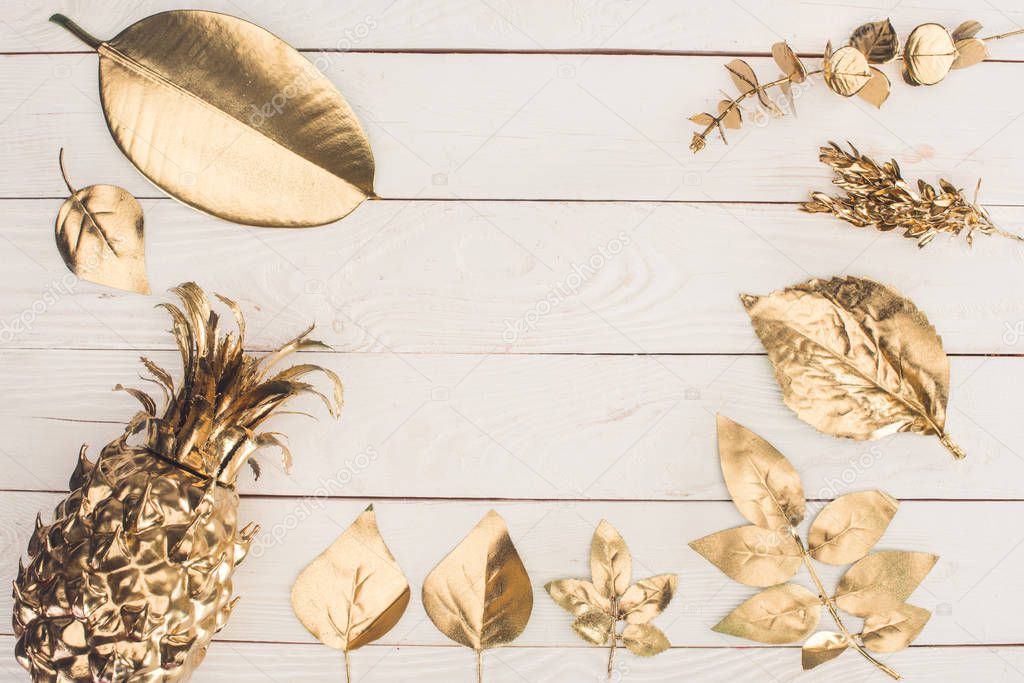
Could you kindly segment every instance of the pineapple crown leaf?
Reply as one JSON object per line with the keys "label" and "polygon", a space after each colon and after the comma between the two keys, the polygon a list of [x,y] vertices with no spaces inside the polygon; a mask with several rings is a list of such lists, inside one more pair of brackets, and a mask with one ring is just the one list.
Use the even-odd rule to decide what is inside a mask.
{"label": "pineapple crown leaf", "polygon": [[[281,448],[286,468],[291,465],[291,454],[274,432],[256,434],[257,427],[290,399],[302,394],[312,394],[320,399],[333,417],[338,417],[343,401],[343,386],[337,373],[314,364],[299,364],[271,373],[277,364],[290,354],[306,349],[330,349],[325,344],[308,338],[312,326],[273,352],[259,358],[244,352],[245,320],[238,303],[226,297],[215,295],[233,314],[238,334],[222,331],[218,314],[212,310],[209,299],[198,284],[187,282],[170,290],[181,299],[181,307],[168,303],[158,304],[171,315],[173,333],[181,356],[183,372],[181,383],[176,385],[170,374],[147,358],[140,359],[154,381],[165,390],[166,400],[162,416],[157,418],[156,404],[149,395],[137,389],[118,387],[136,397],[149,416],[149,446],[163,456],[230,483],[234,481],[241,467],[258,448],[272,445]],[[332,386],[330,397],[302,379],[313,373],[323,374]]]}

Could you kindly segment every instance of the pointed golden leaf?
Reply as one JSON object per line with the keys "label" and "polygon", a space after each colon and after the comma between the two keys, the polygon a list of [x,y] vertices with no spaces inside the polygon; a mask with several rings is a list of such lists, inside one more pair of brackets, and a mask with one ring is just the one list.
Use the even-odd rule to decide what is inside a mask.
{"label": "pointed golden leaf", "polygon": [[743,295],[741,299],[768,354],[787,405],[803,420],[825,433],[861,440],[872,439],[897,432],[909,432],[938,436],[957,458],[964,455],[944,432],[949,381],[949,363],[934,328],[912,302],[889,287],[865,278],[838,277],[827,280],[815,279],[766,296]]}
{"label": "pointed golden leaf", "polygon": [[615,620],[610,614],[600,610],[588,610],[578,616],[572,625],[573,630],[584,640],[595,645],[605,645],[614,630]]}
{"label": "pointed golden leaf", "polygon": [[886,611],[907,600],[934,565],[938,557],[928,553],[908,551],[880,551],[861,559],[851,567],[841,579],[835,595],[836,604],[842,609],[851,614],[862,617]]}
{"label": "pointed golden leaf", "polygon": [[779,86],[785,96],[789,112],[796,115],[795,100],[791,83],[787,81],[788,82],[781,82]]}
{"label": "pointed golden leaf", "polygon": [[861,98],[878,108],[886,101],[889,96],[891,89],[891,83],[888,78],[883,72],[876,68],[870,66],[871,77],[870,81],[857,93]]}
{"label": "pointed golden leaf", "polygon": [[986,44],[981,39],[971,37],[962,39],[955,41],[955,46],[957,54],[956,58],[952,64],[950,69],[961,69],[969,67],[988,59],[989,55]]}
{"label": "pointed golden leaf", "polygon": [[968,20],[961,23],[952,33],[952,37],[954,41],[975,37],[977,33],[981,30],[982,24],[975,20]]}
{"label": "pointed golden leaf", "polygon": [[824,63],[824,79],[828,87],[835,93],[848,98],[858,93],[871,79],[870,67],[864,54],[852,46],[844,46],[832,53],[830,44],[826,47]]}
{"label": "pointed golden leaf", "polygon": [[719,115],[725,114],[721,121],[722,125],[730,129],[739,129],[742,125],[742,115],[739,106],[733,106],[732,100],[721,100],[718,105]]}
{"label": "pointed golden leaf", "polygon": [[782,583],[790,579],[800,567],[803,555],[797,540],[788,532],[770,531],[754,525],[749,525],[725,530],[704,537],[690,543],[690,547],[717,566],[722,572],[737,581],[750,586],[765,587]]}
{"label": "pointed golden leaf", "polygon": [[819,621],[822,605],[818,597],[804,587],[794,584],[783,584],[766,589],[748,599],[713,627],[713,631],[768,644],[787,644],[802,640],[815,630]]}
{"label": "pointed golden leaf", "polygon": [[806,78],[806,69],[799,58],[785,41],[774,43],[772,49],[772,54],[775,62],[792,83],[802,83]]}
{"label": "pointed golden leaf", "polygon": [[622,595],[629,586],[631,580],[632,562],[630,553],[624,540],[614,527],[605,520],[601,520],[592,538],[590,560],[592,579],[600,594],[610,599]]}
{"label": "pointed golden leaf", "polygon": [[932,615],[928,610],[904,603],[887,610],[867,616],[864,620],[861,636],[861,640],[866,648],[874,652],[886,653],[895,652],[906,648],[916,639]]}
{"label": "pointed golden leaf", "polygon": [[60,206],[55,226],[55,236],[58,249],[68,269],[81,279],[98,284],[148,295],[150,290],[146,273],[144,239],[144,220],[142,207],[130,193],[119,187],[111,185],[93,185],[77,190],[72,186],[65,171],[62,148],[60,154],[60,169],[65,183],[71,196]]}
{"label": "pointed golden leaf", "polygon": [[920,85],[932,85],[938,83],[946,76],[957,56],[957,50],[953,40],[949,33],[943,26],[933,23],[926,23],[915,28],[907,38],[903,56],[906,76]]}
{"label": "pointed golden leaf", "polygon": [[855,30],[850,38],[850,44],[864,55],[870,63],[879,64],[889,62],[896,58],[899,48],[898,37],[889,19],[866,23]]}
{"label": "pointed golden leaf", "polygon": [[380,638],[398,622],[408,605],[410,594],[408,582],[380,535],[372,506],[369,506],[346,531],[300,573],[292,588],[291,599],[293,610],[300,621],[318,640],[332,648],[350,651]]}
{"label": "pointed golden leaf", "polygon": [[677,589],[678,577],[674,574],[663,574],[640,580],[628,588],[619,601],[619,616],[628,623],[636,624],[645,623],[662,613],[672,599]]}
{"label": "pointed golden leaf", "polygon": [[623,630],[622,637],[623,642],[629,651],[639,656],[650,657],[661,653],[670,648],[670,644],[664,633],[654,625],[646,624],[630,624]]}
{"label": "pointed golden leaf", "polygon": [[804,644],[802,648],[802,669],[810,670],[839,656],[849,647],[850,641],[844,634],[827,631],[822,631],[813,634]]}
{"label": "pointed golden leaf", "polygon": [[864,491],[844,495],[830,502],[816,517],[808,533],[809,554],[817,560],[832,564],[849,564],[864,557],[882,536],[897,511],[898,501],[880,491]]}
{"label": "pointed golden leaf", "polygon": [[143,18],[105,42],[92,37],[67,18],[56,14],[51,20],[67,28],[98,52],[100,100],[110,131],[119,148],[143,175],[164,191],[188,205],[233,222],[264,226],[301,227],[330,223],[348,214],[373,193],[374,161],[367,138],[354,113],[329,78],[308,59],[273,34],[249,22],[225,14],[199,10],[173,10]]}
{"label": "pointed golden leaf", "polygon": [[717,415],[718,446],[723,476],[731,497],[741,514],[754,524],[772,531],[783,531],[800,523],[805,515],[805,497],[800,477],[786,458],[769,443],[743,426],[722,415]]}
{"label": "pointed golden leaf", "polygon": [[698,125],[706,126],[715,123],[715,117],[708,113],[702,112],[689,117],[690,121]]}
{"label": "pointed golden leaf", "polygon": [[518,637],[525,628],[532,612],[533,594],[528,574],[509,536],[505,521],[492,509],[461,543],[431,571],[424,581],[422,591],[423,606],[434,625],[451,640],[478,651],[504,645]]}
{"label": "pointed golden leaf", "polygon": [[590,610],[599,610],[611,613],[611,604],[609,599],[601,594],[591,581],[572,579],[563,579],[546,583],[545,588],[553,600],[561,607],[572,614],[578,616]]}
{"label": "pointed golden leaf", "polygon": [[754,91],[761,105],[774,115],[779,116],[783,114],[760,85],[755,73],[748,63],[740,59],[734,59],[726,65],[734,84],[742,95]]}

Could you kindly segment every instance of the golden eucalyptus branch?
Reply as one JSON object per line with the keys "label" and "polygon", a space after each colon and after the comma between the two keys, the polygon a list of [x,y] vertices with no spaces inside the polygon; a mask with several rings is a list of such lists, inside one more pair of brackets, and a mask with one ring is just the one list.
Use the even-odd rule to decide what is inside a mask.
{"label": "golden eucalyptus branch", "polygon": [[820,73],[829,89],[844,97],[859,96],[879,108],[890,95],[891,81],[881,70],[871,65],[902,61],[902,78],[911,85],[933,85],[943,80],[950,70],[966,68],[989,58],[986,43],[1023,34],[1021,29],[981,38],[976,37],[982,25],[974,20],[965,21],[951,32],[936,23],[925,23],[912,30],[901,50],[898,37],[890,21],[886,19],[861,25],[851,34],[848,44],[833,51],[831,43],[826,44],[821,69],[809,72],[786,42],[772,45],[773,58],[783,73],[777,79],[761,85],[749,64],[738,58],[726,65],[739,92],[738,96],[719,101],[717,114],[702,111],[689,119],[704,129],[693,134],[689,149],[695,153],[705,148],[709,134],[717,130],[727,145],[724,128],[741,128],[742,114],[738,106],[752,95],[757,96],[764,110],[777,117],[785,113],[767,97],[767,90],[774,87],[783,87],[793,108],[793,99],[788,87]]}

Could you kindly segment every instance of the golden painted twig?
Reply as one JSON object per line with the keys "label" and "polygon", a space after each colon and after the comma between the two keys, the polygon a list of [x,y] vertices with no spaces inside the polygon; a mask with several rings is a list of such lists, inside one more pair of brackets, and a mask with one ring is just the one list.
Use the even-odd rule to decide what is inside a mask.
{"label": "golden painted twig", "polygon": [[725,66],[740,94],[719,101],[716,114],[701,112],[690,117],[690,121],[704,128],[693,135],[689,148],[695,153],[706,147],[709,135],[716,131],[727,145],[724,129],[739,129],[743,121],[739,104],[752,96],[756,97],[762,109],[775,118],[784,116],[785,111],[767,95],[770,89],[779,88],[787,99],[789,112],[796,110],[791,87],[819,73],[830,90],[844,97],[857,95],[879,108],[889,96],[892,84],[884,72],[870,65],[902,61],[902,79],[911,86],[933,85],[941,81],[951,69],[967,68],[988,58],[987,43],[1024,33],[1022,29],[982,38],[975,37],[982,27],[977,21],[967,20],[951,32],[939,24],[927,23],[918,26],[912,31],[901,49],[898,37],[890,21],[886,19],[861,25],[851,35],[848,44],[833,51],[831,41],[825,45],[821,69],[809,71],[785,41],[772,45],[772,55],[782,74],[774,80],[761,84],[750,65],[742,59],[735,59]]}
{"label": "golden painted twig", "polygon": [[801,209],[811,213],[829,213],[858,227],[872,226],[881,231],[902,230],[904,237],[915,239],[922,248],[941,232],[955,237],[966,230],[966,242],[972,245],[974,232],[989,235],[993,234],[1024,242],[1024,237],[998,228],[984,208],[977,203],[980,178],[972,199],[968,200],[960,189],[943,179],[938,180],[939,190],[922,180],[917,180],[917,190],[903,178],[896,159],[881,164],[861,153],[850,143],[848,152],[833,142],[821,148],[819,160],[832,168],[835,174],[833,184],[845,191],[844,196],[832,196],[822,192],[812,192],[810,201],[801,204]]}

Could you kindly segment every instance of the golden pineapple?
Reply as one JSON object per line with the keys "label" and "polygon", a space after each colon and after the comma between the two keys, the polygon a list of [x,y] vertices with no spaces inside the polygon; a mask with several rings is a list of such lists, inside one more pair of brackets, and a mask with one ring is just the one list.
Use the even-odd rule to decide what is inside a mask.
{"label": "golden pineapple", "polygon": [[[170,375],[147,359],[141,359],[154,380],[165,390],[166,406],[159,418],[154,400],[140,390],[128,389],[144,405],[120,438],[105,447],[94,464],[87,459],[84,445],[70,483],[70,493],[56,508],[53,522],[46,526],[39,517],[28,550],[30,562],[21,568],[14,584],[16,655],[35,681],[157,682],[187,680],[204,656],[214,634],[224,626],[237,599],[232,597],[232,576],[258,529],[254,523],[240,530],[237,521],[238,496],[233,485],[246,462],[259,474],[252,453],[266,444],[281,447],[287,469],[291,455],[273,432],[255,433],[255,429],[289,398],[308,391],[321,397],[335,417],[341,405],[341,384],[334,372],[302,363],[271,375],[269,368],[291,352],[324,345],[306,338],[311,329],[261,360],[243,352],[244,322],[237,304],[218,296],[236,315],[238,335],[220,333],[217,317],[201,289],[191,282],[172,290],[182,299],[183,307],[161,304],[171,315],[184,369],[181,385],[176,388]],[[324,372],[334,386],[330,399],[300,379],[313,372]]]}

